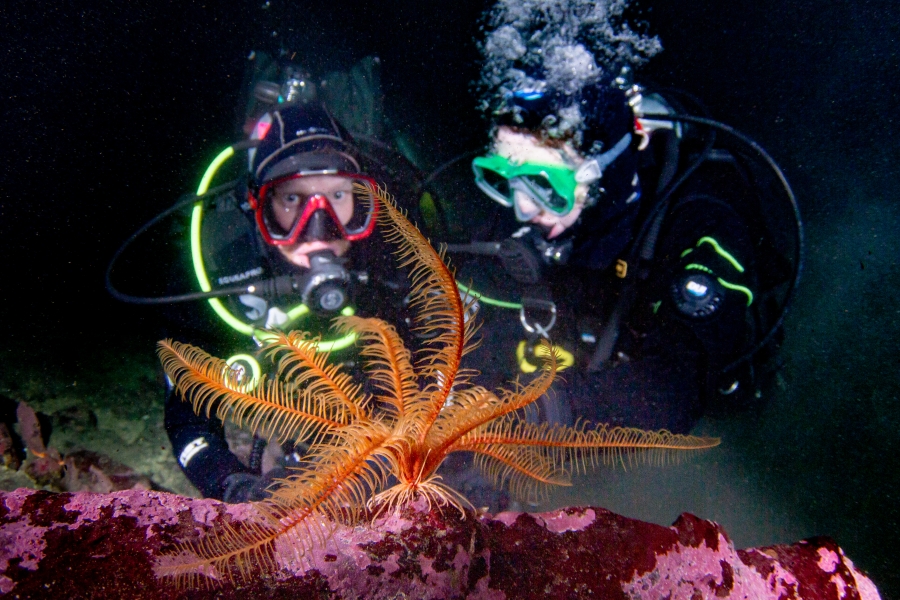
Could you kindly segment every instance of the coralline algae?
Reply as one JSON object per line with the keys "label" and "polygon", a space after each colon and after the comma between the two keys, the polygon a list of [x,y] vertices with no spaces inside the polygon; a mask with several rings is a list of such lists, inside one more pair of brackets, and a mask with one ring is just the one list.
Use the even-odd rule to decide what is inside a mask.
{"label": "coralline algae", "polygon": [[58,494],[24,489],[0,495],[0,592],[11,598],[241,598],[303,597],[338,598],[390,598],[402,595],[419,598],[473,598],[477,599],[579,597],[689,600],[701,598],[807,599],[880,598],[874,584],[854,567],[834,541],[822,537],[793,544],[737,551],[718,525],[684,513],[670,528],[629,519],[598,507],[568,508],[540,514],[506,513],[460,518],[458,511],[428,512],[425,506],[407,506],[401,513],[379,518],[372,526],[339,526],[325,542],[301,558],[287,546],[278,548],[279,571],[237,589],[221,573],[214,589],[182,589],[153,575],[157,559],[181,540],[202,538],[213,526],[227,521],[238,528],[255,514],[252,505],[232,505],[156,492],[129,491],[106,494]]}

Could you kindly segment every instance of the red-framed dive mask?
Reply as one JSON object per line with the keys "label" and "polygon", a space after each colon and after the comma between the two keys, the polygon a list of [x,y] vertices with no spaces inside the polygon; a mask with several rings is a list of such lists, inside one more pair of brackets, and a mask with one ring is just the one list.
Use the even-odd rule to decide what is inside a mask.
{"label": "red-framed dive mask", "polygon": [[256,195],[250,194],[250,200],[261,235],[269,245],[289,245],[309,241],[358,240],[369,236],[374,229],[378,207],[374,194],[377,184],[370,178],[354,174],[337,172],[333,173],[294,174],[268,182],[261,187]]}

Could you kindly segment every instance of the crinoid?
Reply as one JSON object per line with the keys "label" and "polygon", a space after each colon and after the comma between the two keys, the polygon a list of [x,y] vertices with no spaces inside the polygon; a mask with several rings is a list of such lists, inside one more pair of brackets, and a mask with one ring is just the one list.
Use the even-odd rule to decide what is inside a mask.
{"label": "crinoid", "polygon": [[411,280],[411,302],[424,343],[415,356],[406,348],[394,326],[376,318],[340,317],[335,327],[356,333],[371,385],[369,393],[316,348],[316,341],[299,332],[274,334],[264,350],[277,366],[277,376],[243,392],[224,362],[196,348],[170,341],[159,342],[159,353],[166,372],[196,411],[211,412],[279,440],[306,440],[310,446],[305,466],[279,482],[268,498],[254,505],[258,516],[251,526],[227,527],[159,562],[158,575],[177,577],[190,586],[203,576],[247,578],[260,570],[273,570],[286,543],[297,556],[328,537],[335,523],[352,523],[418,499],[434,509],[450,506],[464,512],[469,502],[442,482],[436,471],[450,452],[475,452],[479,466],[496,484],[508,486],[516,497],[533,498],[552,485],[568,485],[570,473],[583,471],[604,459],[620,460],[641,454],[653,460],[680,451],[713,447],[719,440],[621,428],[533,424],[524,420],[522,411],[548,390],[557,372],[557,353],[548,341],[542,346],[543,366],[529,382],[516,382],[496,392],[471,383],[476,372],[462,368],[463,357],[475,347],[474,299],[460,296],[452,274],[443,259],[382,190],[378,190],[379,223]]}

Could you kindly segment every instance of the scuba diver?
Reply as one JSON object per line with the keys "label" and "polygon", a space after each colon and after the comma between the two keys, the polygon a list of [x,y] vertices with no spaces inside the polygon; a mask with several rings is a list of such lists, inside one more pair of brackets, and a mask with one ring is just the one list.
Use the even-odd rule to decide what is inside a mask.
{"label": "scuba diver", "polygon": [[[225,286],[251,279],[274,279],[275,296],[250,292],[228,297],[227,307],[220,301],[217,313],[237,327],[252,328],[254,341],[265,340],[265,330],[301,327],[317,334],[326,332],[331,318],[340,314],[381,314],[401,304],[402,297],[389,297],[393,289],[386,284],[389,273],[378,273],[379,289],[361,291],[371,280],[373,266],[365,262],[377,258],[372,243],[377,207],[373,197],[361,195],[354,183],[376,186],[376,181],[365,175],[347,134],[320,104],[310,103],[286,103],[262,116],[249,138],[260,142],[249,151],[250,170],[246,213],[224,203],[224,210],[234,213],[231,219],[247,219],[251,214],[254,225],[229,232],[235,223],[210,233],[205,263],[209,280]],[[248,466],[241,463],[229,449],[221,422],[194,413],[191,405],[170,388],[165,404],[165,425],[179,464],[190,481],[206,496],[234,502],[261,498],[265,488],[289,465],[283,462],[266,476],[259,472],[262,447],[259,441]],[[261,368],[250,351],[228,359],[233,369],[242,369],[251,385],[260,378]],[[338,351],[352,344],[352,336],[320,342],[320,347]]]}
{"label": "scuba diver", "polygon": [[[479,299],[483,342],[471,356],[488,388],[535,371],[541,362],[534,352],[543,337],[561,349],[561,373],[533,418],[572,425],[582,420],[687,434],[709,407],[742,406],[758,401],[762,365],[767,365],[779,339],[781,322],[799,272],[801,235],[794,197],[778,167],[760,147],[732,128],[706,118],[689,116],[686,106],[697,103],[685,95],[652,93],[633,82],[631,65],[646,59],[639,51],[654,47],[647,37],[594,38],[595,53],[588,51],[590,37],[575,26],[554,28],[550,12],[514,12],[510,3],[498,3],[484,44],[483,107],[491,122],[489,150],[471,160],[470,176],[488,206],[473,204],[470,189],[456,193],[466,199],[445,203],[433,231],[442,232],[456,266],[458,286]],[[453,223],[465,202],[466,229]],[[579,0],[554,4],[581,5]]]}
{"label": "scuba diver", "polygon": [[[390,251],[375,228],[378,206],[373,195],[360,190],[380,185],[402,200],[419,181],[417,171],[385,145],[353,137],[311,91],[312,84],[300,69],[286,66],[282,85],[266,80],[255,85],[253,110],[247,112],[252,124],[241,127],[249,137],[222,152],[210,166],[198,190],[143,227],[116,254],[107,273],[107,287],[118,299],[143,304],[164,304],[170,311],[174,302],[207,299],[219,323],[211,328],[206,314],[194,310],[170,319],[165,336],[187,340],[219,356],[231,356],[226,361],[245,386],[254,387],[268,371],[255,354],[272,329],[286,330],[301,329],[321,338],[317,345],[353,373],[355,368],[354,336],[329,333],[332,318],[341,315],[379,316],[396,325],[405,336],[403,308],[407,279],[382,258]],[[270,484],[302,457],[303,447],[269,445],[264,438],[244,439],[228,434],[219,418],[195,413],[189,398],[182,398],[167,380],[164,423],[177,461],[189,481],[206,497],[241,502],[264,497]],[[191,265],[202,292],[147,298],[125,295],[112,285],[109,274],[123,249],[156,222],[190,205]],[[246,156],[245,171],[233,182],[210,188],[214,175],[231,157]],[[228,442],[244,444],[236,455]]]}

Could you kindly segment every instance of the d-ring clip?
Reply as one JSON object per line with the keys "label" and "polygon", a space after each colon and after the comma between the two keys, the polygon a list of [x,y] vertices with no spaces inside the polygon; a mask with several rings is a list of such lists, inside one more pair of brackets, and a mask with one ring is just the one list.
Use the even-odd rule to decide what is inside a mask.
{"label": "d-ring clip", "polygon": [[[529,333],[536,333],[542,336],[549,338],[549,332],[555,324],[557,313],[557,309],[554,302],[550,301],[530,298],[523,298],[520,313],[520,320],[525,330]],[[538,311],[545,311],[549,313],[549,317],[548,321],[544,326],[534,318],[530,323],[526,311],[530,309],[535,309]]]}

